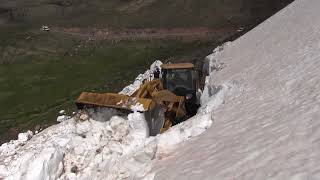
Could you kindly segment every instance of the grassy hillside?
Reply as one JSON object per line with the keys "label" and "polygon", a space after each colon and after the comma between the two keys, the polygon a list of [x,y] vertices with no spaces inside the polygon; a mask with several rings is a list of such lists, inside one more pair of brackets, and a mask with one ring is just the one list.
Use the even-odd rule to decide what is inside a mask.
{"label": "grassy hillside", "polygon": [[101,0],[30,0],[2,0],[0,6],[0,18],[2,22],[21,23],[26,23],[29,25],[47,24],[57,26],[94,26],[131,27],[179,27],[202,26],[214,26],[237,25],[244,26],[262,21],[292,0],[173,0],[107,0],[109,1]]}

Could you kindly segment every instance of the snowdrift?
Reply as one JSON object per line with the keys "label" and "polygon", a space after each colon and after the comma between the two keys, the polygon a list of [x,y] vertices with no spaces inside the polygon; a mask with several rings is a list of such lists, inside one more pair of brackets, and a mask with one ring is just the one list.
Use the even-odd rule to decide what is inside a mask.
{"label": "snowdrift", "polygon": [[[320,179],[320,72],[320,0],[297,0],[290,5],[239,39],[223,47],[222,52],[217,50],[211,55],[207,57],[210,75],[207,79],[207,84],[202,101],[205,112],[211,111],[213,124],[211,128],[199,136],[179,145],[175,153],[171,154],[170,158],[155,163],[151,172],[156,180],[176,180],[195,179],[208,180],[255,179],[259,180],[266,179],[280,180],[289,179],[295,180]],[[207,101],[211,99],[211,95],[220,92],[221,105],[215,109]]]}

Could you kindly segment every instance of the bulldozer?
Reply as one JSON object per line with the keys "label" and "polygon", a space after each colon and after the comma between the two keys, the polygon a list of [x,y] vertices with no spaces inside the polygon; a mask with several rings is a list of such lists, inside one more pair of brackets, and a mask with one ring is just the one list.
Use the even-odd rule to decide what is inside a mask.
{"label": "bulldozer", "polygon": [[190,117],[196,114],[197,110],[200,105],[198,92],[199,84],[199,76],[192,63],[177,63],[173,64],[161,64],[161,73],[159,70],[154,72],[154,79],[143,83],[143,85],[130,96],[116,93],[102,93],[82,92],[75,103],[79,110],[88,109],[94,109],[107,108],[116,109],[119,114],[127,114],[133,111],[137,111],[144,113],[149,129],[149,135],[154,136],[167,130],[172,126],[184,121]]}

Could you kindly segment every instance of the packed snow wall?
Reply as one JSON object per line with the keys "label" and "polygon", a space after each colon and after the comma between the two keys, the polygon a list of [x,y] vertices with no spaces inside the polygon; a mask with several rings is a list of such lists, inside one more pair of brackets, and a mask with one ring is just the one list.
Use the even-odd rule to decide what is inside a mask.
{"label": "packed snow wall", "polygon": [[[240,38],[224,47],[221,52],[216,52],[209,57],[211,70],[215,69],[207,79],[206,96],[202,99],[207,111],[211,111],[213,122],[212,127],[199,136],[178,146],[175,152],[171,154],[170,158],[154,163],[152,171],[155,180],[172,180],[199,179],[204,180],[259,179],[320,179],[320,68],[320,0],[296,0],[296,1]],[[210,95],[222,90],[222,104],[216,108],[210,107]]]}

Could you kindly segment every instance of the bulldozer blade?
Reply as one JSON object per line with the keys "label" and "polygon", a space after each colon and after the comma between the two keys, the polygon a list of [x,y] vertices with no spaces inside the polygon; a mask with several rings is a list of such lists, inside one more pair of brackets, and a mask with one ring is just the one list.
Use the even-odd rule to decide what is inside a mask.
{"label": "bulldozer blade", "polygon": [[165,122],[165,118],[164,114],[165,110],[159,105],[156,105],[154,108],[149,111],[144,112],[146,121],[147,121],[148,126],[149,130],[149,135],[151,136],[155,136],[158,134],[160,134],[161,130],[163,127]]}
{"label": "bulldozer blade", "polygon": [[[124,95],[112,93],[106,93],[102,94],[96,93],[83,92],[75,102],[79,110],[80,109],[92,109],[90,108],[97,109],[110,108],[118,110],[122,113],[128,113],[131,111],[135,111],[143,112],[149,129],[149,136],[155,136],[160,133],[164,125],[165,121],[165,110],[160,104],[156,104],[154,100],[144,98],[140,98],[132,97]],[[138,110],[134,108],[139,106]]]}
{"label": "bulldozer blade", "polygon": [[134,110],[141,112],[148,111],[153,108],[155,104],[151,99],[141,98],[132,97],[120,94],[110,93],[104,93],[102,94],[98,93],[82,92],[78,98],[75,102],[79,110],[80,109],[90,108],[101,107],[105,107],[123,110],[136,111]]}

